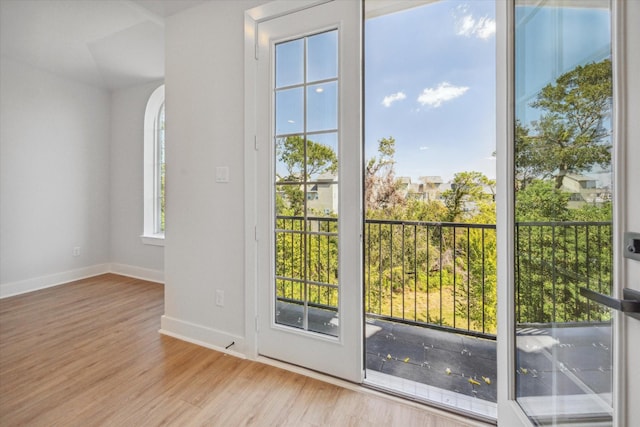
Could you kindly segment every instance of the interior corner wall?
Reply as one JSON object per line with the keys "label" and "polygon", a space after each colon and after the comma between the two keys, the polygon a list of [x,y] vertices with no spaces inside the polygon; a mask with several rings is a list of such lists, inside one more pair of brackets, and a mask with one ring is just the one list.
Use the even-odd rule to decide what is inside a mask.
{"label": "interior corner wall", "polygon": [[[0,73],[0,297],[51,285],[102,272],[109,261],[109,189],[110,95],[107,91],[62,78],[45,71],[2,57]],[[80,249],[74,257],[74,248]]]}
{"label": "interior corner wall", "polygon": [[[166,93],[166,153],[167,193],[165,249],[165,314],[162,320],[163,332],[216,347],[224,347],[235,341],[234,350],[244,352],[244,171],[244,11],[265,2],[224,0],[206,3],[168,18],[166,22],[166,66],[165,73]],[[219,166],[229,167],[229,183],[216,183],[214,169]],[[215,305],[216,290],[224,292],[224,306]]]}
{"label": "interior corner wall", "polygon": [[140,239],[143,229],[144,198],[143,193],[143,166],[144,120],[146,105],[153,91],[164,82],[159,81],[114,91],[111,98],[110,192],[110,252],[111,270],[115,272],[161,282],[164,280],[164,248],[160,246],[144,245]]}

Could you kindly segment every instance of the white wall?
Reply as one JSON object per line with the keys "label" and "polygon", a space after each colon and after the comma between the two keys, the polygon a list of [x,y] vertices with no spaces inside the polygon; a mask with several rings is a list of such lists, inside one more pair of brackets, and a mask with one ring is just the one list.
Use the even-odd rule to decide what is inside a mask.
{"label": "white wall", "polygon": [[141,241],[140,236],[143,230],[143,140],[145,108],[152,92],[164,82],[158,81],[112,92],[111,106],[110,187],[111,191],[110,204],[110,257],[112,271],[158,281],[163,281],[164,259],[164,248],[160,246],[145,245]]}
{"label": "white wall", "polygon": [[[166,60],[165,77],[166,89],[167,223],[165,255],[165,315],[162,322],[162,331],[217,346],[225,346],[235,341],[234,349],[242,352],[244,335],[244,215],[243,193],[244,133],[244,11],[265,1],[229,1],[209,2],[169,18],[166,22]],[[215,166],[229,166],[230,183],[215,184]],[[225,307],[215,306],[215,289],[225,291]]]}
{"label": "white wall", "polygon": [[[110,124],[109,119],[110,96],[107,91],[71,81],[2,57],[0,73],[0,296],[21,292],[26,289],[58,283],[101,272],[109,259],[109,159]],[[73,257],[73,247],[80,247],[80,256]]]}

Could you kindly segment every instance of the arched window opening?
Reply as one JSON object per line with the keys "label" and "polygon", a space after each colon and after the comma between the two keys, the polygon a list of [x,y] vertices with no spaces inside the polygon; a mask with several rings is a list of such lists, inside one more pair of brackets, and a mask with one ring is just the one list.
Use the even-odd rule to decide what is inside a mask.
{"label": "arched window opening", "polygon": [[164,245],[165,219],[165,209],[166,203],[165,188],[165,113],[164,84],[153,92],[148,101],[146,108],[144,122],[144,228],[142,236],[143,244]]}

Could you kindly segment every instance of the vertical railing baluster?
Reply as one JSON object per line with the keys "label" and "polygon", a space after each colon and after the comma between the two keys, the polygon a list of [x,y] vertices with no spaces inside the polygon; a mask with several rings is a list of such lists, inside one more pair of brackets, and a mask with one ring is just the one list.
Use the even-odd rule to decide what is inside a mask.
{"label": "vertical railing baluster", "polygon": [[[579,232],[578,226],[577,224],[573,226],[574,236],[574,254],[575,260],[574,273],[576,277],[580,277],[579,266]],[[587,300],[587,321],[591,320],[590,319],[590,307],[589,300]],[[581,315],[581,309],[576,312],[575,320],[579,322]],[[576,286],[579,286],[578,280],[576,280]]]}
{"label": "vertical railing baluster", "polygon": [[379,304],[378,310],[378,314],[382,314],[382,300],[383,296],[382,289],[383,265],[382,254],[382,248],[383,244],[382,237],[382,226],[381,222],[378,226],[378,230],[380,238],[379,245],[379,269],[378,280],[379,286],[378,288],[379,296],[378,300]]}
{"label": "vertical railing baluster", "polygon": [[452,244],[453,266],[453,323],[453,327],[456,328],[456,301],[457,291],[456,287],[457,281],[456,256],[456,233],[457,229],[455,225],[451,227],[453,236],[452,237]]}
{"label": "vertical railing baluster", "polygon": [[393,223],[390,226],[390,316],[393,317],[393,284],[394,280],[393,269],[394,265],[393,256]]}
{"label": "vertical railing baluster", "polygon": [[552,251],[551,255],[552,263],[552,322],[556,322],[556,317],[557,310],[556,308],[557,304],[556,289],[557,279],[556,248],[556,227],[554,224],[552,227],[552,245],[551,243]]}
{"label": "vertical railing baluster", "polygon": [[[540,260],[541,260],[540,265],[540,277],[544,277],[544,257],[543,244],[544,240],[543,231],[543,227],[540,227],[540,255],[541,253]],[[544,299],[545,301],[544,294],[544,279],[541,282],[540,290],[541,296],[539,306],[538,311],[539,309],[539,319],[544,319]],[[547,321],[545,320],[539,320],[542,321]]]}
{"label": "vertical railing baluster", "polygon": [[430,322],[429,312],[430,296],[430,246],[429,229],[429,225],[425,226],[426,234],[426,259],[425,263],[426,283],[426,321]]}
{"label": "vertical railing baluster", "polygon": [[470,260],[470,228],[468,225],[466,229],[467,231],[467,329],[470,330],[470,320],[471,316],[470,309],[470,301],[471,297],[470,288],[470,281],[472,270]]}
{"label": "vertical railing baluster", "polygon": [[483,228],[481,229],[482,235],[482,332],[485,333],[485,294],[485,272],[486,274],[485,265],[485,229]]}
{"label": "vertical railing baluster", "polygon": [[443,297],[442,293],[443,289],[443,257],[442,252],[443,248],[444,228],[443,226],[440,226],[440,233],[439,250],[440,248],[439,255],[439,297],[440,301],[439,314],[439,324],[442,325],[443,323]]}
{"label": "vertical railing baluster", "polygon": [[[598,249],[597,254],[597,260],[598,282],[598,292],[602,294],[602,273],[603,275],[602,266],[602,251]],[[597,248],[602,248],[602,226],[597,225]],[[602,321],[604,313],[601,309],[599,315],[599,320]]]}
{"label": "vertical railing baluster", "polygon": [[401,272],[402,274],[402,279],[399,281],[402,285],[402,319],[405,320],[405,316],[404,299],[405,299],[404,292],[405,281],[404,279],[406,274],[404,269],[405,249],[404,245],[405,231],[404,223],[402,223],[400,229],[402,232],[402,239],[400,240],[402,249],[400,252],[400,258],[402,262]]}
{"label": "vertical railing baluster", "polygon": [[418,321],[417,314],[417,304],[418,296],[417,292],[418,288],[418,281],[417,260],[418,256],[417,247],[417,239],[418,241],[417,232],[417,225],[413,225],[413,235],[414,247],[413,251],[414,257],[413,273],[414,279],[414,321]]}
{"label": "vertical railing baluster", "polygon": [[517,223],[514,228],[515,240],[515,277],[516,299],[516,322],[521,324],[522,320],[521,299],[521,266],[520,259],[521,261],[520,238],[520,227]]}
{"label": "vertical railing baluster", "polygon": [[[563,304],[563,308],[564,314],[563,319],[566,323],[567,319],[567,297],[571,292],[570,286],[572,282],[565,277],[563,281],[563,290],[564,294],[562,300]],[[568,256],[568,246],[567,231],[567,227],[562,227],[563,233],[563,264],[564,264],[563,268],[568,271],[569,266],[570,262]]]}
{"label": "vertical railing baluster", "polygon": [[[591,265],[590,258],[590,237],[588,224],[584,226],[585,230],[586,252],[585,251],[586,277],[586,287],[591,290],[590,281],[590,263]],[[588,312],[588,318],[591,322],[591,309]],[[598,307],[593,307],[597,311]]]}

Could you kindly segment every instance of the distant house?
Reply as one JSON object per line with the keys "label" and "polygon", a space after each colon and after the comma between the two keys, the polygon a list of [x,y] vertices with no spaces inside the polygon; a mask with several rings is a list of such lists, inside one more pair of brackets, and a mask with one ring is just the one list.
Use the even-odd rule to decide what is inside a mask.
{"label": "distant house", "polygon": [[578,208],[586,204],[599,204],[611,200],[610,188],[599,188],[596,180],[590,177],[578,174],[568,174],[563,177],[563,180],[561,190],[570,193],[570,199],[568,205],[569,208]]}
{"label": "distant house", "polygon": [[438,176],[422,176],[418,178],[422,185],[422,190],[424,194],[424,200],[438,200],[440,197],[440,192],[444,191],[441,187],[443,183],[442,177]]}
{"label": "distant house", "polygon": [[424,200],[424,194],[423,187],[421,183],[413,183],[411,177],[396,177],[396,182],[399,188],[400,193],[407,199],[411,199]]}
{"label": "distant house", "polygon": [[309,184],[307,190],[307,212],[311,215],[327,215],[338,212],[338,179],[337,175],[327,173],[319,176],[313,184]]}

